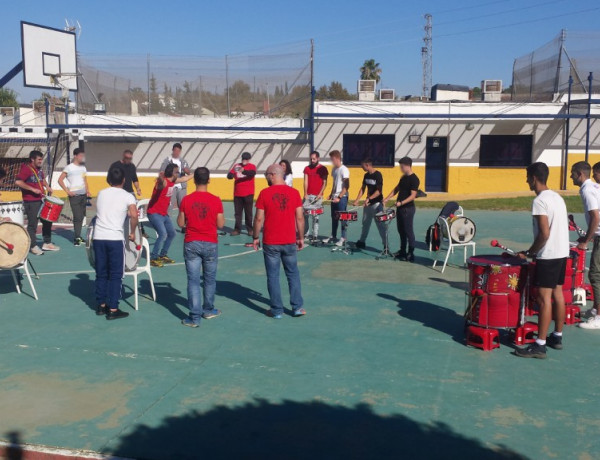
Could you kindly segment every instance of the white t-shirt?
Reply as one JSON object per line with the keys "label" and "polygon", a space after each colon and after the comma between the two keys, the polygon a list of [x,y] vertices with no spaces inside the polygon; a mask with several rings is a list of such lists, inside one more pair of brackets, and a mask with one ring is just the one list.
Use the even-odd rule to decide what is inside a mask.
{"label": "white t-shirt", "polygon": [[[589,211],[600,210],[600,184],[594,183],[591,179],[587,179],[582,185],[579,192],[583,202],[584,210],[585,214],[586,222],[589,228],[590,220]],[[595,231],[595,235],[600,236],[600,225]]]}
{"label": "white t-shirt", "polygon": [[[550,229],[550,234],[545,246],[537,253],[537,258],[542,259],[558,259],[568,257],[570,252],[568,215],[565,203],[561,196],[557,193],[551,190],[544,190],[533,200],[532,211],[533,216],[543,215],[547,216]],[[537,221],[534,217],[533,224],[534,237],[537,237],[539,230]]]}
{"label": "white t-shirt", "polygon": [[[178,166],[180,175],[181,176],[185,174],[182,170],[182,163],[180,159],[180,158],[175,159],[175,158],[170,157],[170,162]],[[182,188],[182,184],[180,183],[176,184],[174,186],[175,189],[180,189]]]}
{"label": "white t-shirt", "polygon": [[284,176],[285,184],[291,187],[293,187],[293,176],[292,174],[288,174]]}
{"label": "white t-shirt", "polygon": [[85,178],[87,171],[85,166],[75,164],[71,163],[64,168],[63,172],[66,173],[66,178],[69,184],[69,191],[73,192],[77,195],[81,195],[86,194]]}
{"label": "white t-shirt", "polygon": [[101,240],[124,241],[124,226],[125,220],[128,214],[128,206],[137,204],[134,196],[121,188],[110,187],[100,191],[97,198],[97,208],[96,223],[94,231],[94,239]]}
{"label": "white t-shirt", "polygon": [[332,172],[333,184],[333,192],[334,198],[339,196],[343,188],[344,179],[349,179],[350,175],[349,170],[345,165],[342,165],[338,168],[333,168]]}

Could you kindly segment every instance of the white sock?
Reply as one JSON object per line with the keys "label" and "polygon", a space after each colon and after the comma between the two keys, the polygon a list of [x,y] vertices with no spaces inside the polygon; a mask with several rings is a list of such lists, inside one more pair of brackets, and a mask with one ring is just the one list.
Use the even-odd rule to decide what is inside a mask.
{"label": "white sock", "polygon": [[536,339],[536,343],[541,346],[545,346],[546,344],[546,340],[538,339]]}
{"label": "white sock", "polygon": [[563,334],[561,330],[561,332],[555,331],[554,330],[553,335],[554,335],[558,337],[562,337]]}

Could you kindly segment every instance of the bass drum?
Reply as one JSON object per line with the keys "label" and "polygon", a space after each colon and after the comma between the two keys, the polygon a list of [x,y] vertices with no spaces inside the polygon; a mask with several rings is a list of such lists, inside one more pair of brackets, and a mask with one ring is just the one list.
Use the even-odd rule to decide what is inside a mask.
{"label": "bass drum", "polygon": [[30,239],[29,235],[23,226],[13,222],[4,222],[0,224],[0,269],[11,269],[25,263],[30,247]]}
{"label": "bass drum", "polygon": [[475,236],[476,232],[476,227],[474,222],[470,219],[462,216],[458,216],[453,218],[449,220],[450,237],[454,243],[467,243],[471,241]]}
{"label": "bass drum", "polygon": [[[124,263],[126,272],[130,272],[136,270],[142,251],[142,237],[140,227],[136,226],[134,234],[135,234],[135,240],[131,241],[128,237],[130,230],[129,217],[125,221],[123,230],[124,238]],[[86,248],[88,260],[92,268],[95,268],[95,258],[93,244],[96,221],[97,217],[94,217],[88,227],[86,242]]]}

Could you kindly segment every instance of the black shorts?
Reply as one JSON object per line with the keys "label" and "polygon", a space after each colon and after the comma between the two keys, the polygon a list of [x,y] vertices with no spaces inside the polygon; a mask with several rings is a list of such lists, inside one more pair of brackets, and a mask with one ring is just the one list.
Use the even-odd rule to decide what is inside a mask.
{"label": "black shorts", "polygon": [[566,264],[567,258],[562,258],[560,259],[536,259],[536,270],[533,284],[538,287],[555,289],[553,288],[563,285],[565,280]]}

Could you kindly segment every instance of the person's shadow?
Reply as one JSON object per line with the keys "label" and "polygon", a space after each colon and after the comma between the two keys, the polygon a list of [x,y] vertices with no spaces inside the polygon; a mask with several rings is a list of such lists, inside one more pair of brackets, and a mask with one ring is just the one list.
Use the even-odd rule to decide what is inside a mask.
{"label": "person's shadow", "polygon": [[416,300],[404,300],[388,294],[378,293],[377,296],[383,299],[392,301],[397,303],[398,311],[398,315],[411,320],[420,322],[426,327],[432,328],[451,336],[454,341],[464,344],[464,335],[465,321],[463,316],[450,309],[446,308],[427,302]]}
{"label": "person's shadow", "polygon": [[[168,310],[172,315],[181,320],[182,320],[188,317],[187,310],[188,301],[187,296],[180,295],[181,291],[172,286],[168,281],[164,283],[154,283],[157,301],[157,303]],[[150,292],[149,280],[143,280],[141,284],[145,291]]]}
{"label": "person's shadow", "polygon": [[90,274],[78,274],[70,280],[68,290],[71,295],[78,298],[91,310],[95,311],[96,307],[95,302],[95,281],[91,279]]}
{"label": "person's shadow", "polygon": [[[250,309],[262,314],[266,314],[269,309],[270,301],[259,292],[231,281],[217,281],[217,295],[225,297]],[[291,314],[292,312],[288,309],[284,309],[286,313]],[[259,303],[265,304],[267,307],[260,306]]]}
{"label": "person's shadow", "polygon": [[5,434],[9,445],[5,447],[5,456],[6,460],[22,460],[24,456],[24,452],[22,447],[23,441],[21,440],[21,436],[20,432],[16,431],[12,431]]}

